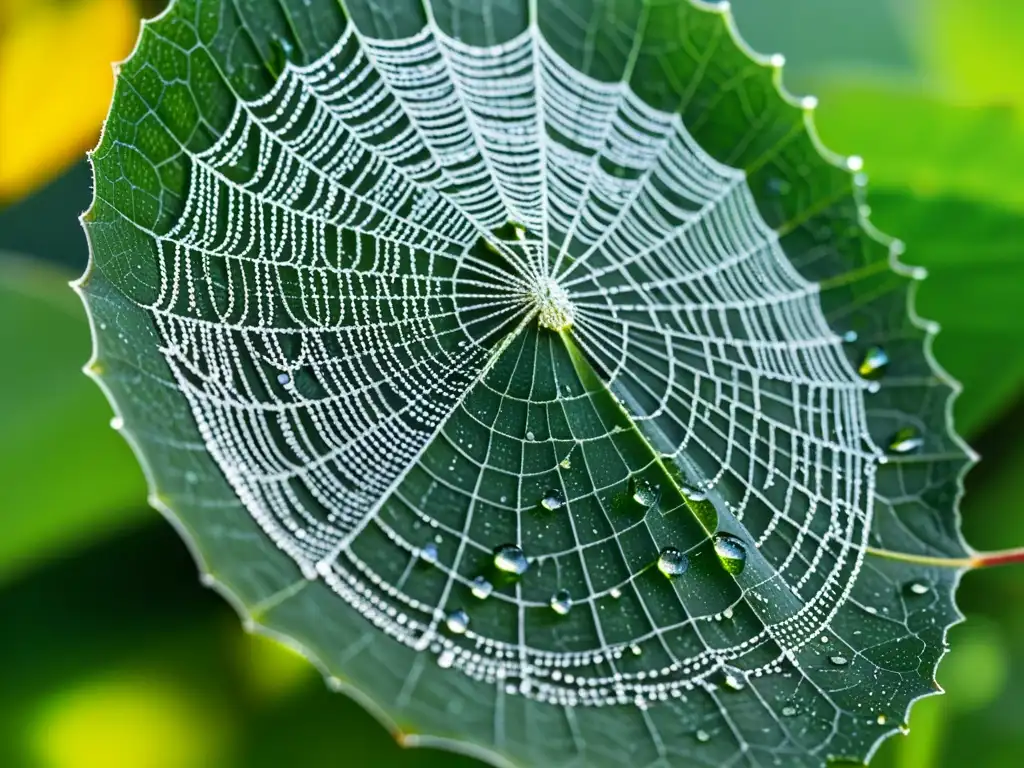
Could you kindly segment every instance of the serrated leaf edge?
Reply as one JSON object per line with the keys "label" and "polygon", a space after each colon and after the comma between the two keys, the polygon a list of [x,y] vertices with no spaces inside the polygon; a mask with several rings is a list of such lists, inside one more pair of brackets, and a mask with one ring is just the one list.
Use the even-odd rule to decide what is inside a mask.
{"label": "serrated leaf edge", "polygon": [[[207,566],[193,535],[160,492],[146,456],[126,425],[110,388],[106,384],[99,352],[98,335],[86,288],[96,264],[92,240],[87,226],[97,200],[95,190],[91,204],[79,218],[88,244],[89,258],[83,275],[69,284],[81,299],[89,322],[93,347],[83,372],[96,383],[110,404],[114,415],[110,424],[123,436],[140,464],[148,489],[147,502],[175,528],[197,565],[200,583],[220,594],[237,613],[246,632],[263,635],[297,652],[320,671],[328,688],[351,697],[389,731],[398,744],[404,747],[432,747],[463,754],[502,768],[519,768],[517,764],[498,752],[470,741],[404,731],[373,697],[334,674],[317,654],[290,637],[259,623],[252,609],[224,582],[218,580]],[[978,554],[962,537],[960,505],[964,492],[964,477],[980,458],[955,429],[953,411],[963,386],[940,365],[933,354],[933,342],[941,327],[937,322],[925,319],[915,310],[918,285],[927,275],[926,269],[905,264],[900,258],[905,251],[904,242],[879,230],[870,220],[870,213],[859,206],[858,223],[867,235],[887,248],[890,270],[913,281],[908,290],[907,313],[913,325],[924,332],[923,353],[936,379],[950,390],[945,402],[946,432],[967,459],[957,478],[957,491],[952,509],[959,544],[969,553]],[[788,105],[802,109],[804,129],[821,158],[829,164],[855,174],[863,172],[863,159],[856,155],[844,156],[829,149],[820,138],[814,116],[819,101],[813,95],[798,96],[787,89],[783,81],[785,58],[782,54],[763,54],[753,49],[742,37],[729,1],[683,0],[696,9],[719,15],[736,47],[753,62],[773,69],[773,83],[780,98]],[[173,13],[178,0],[171,0],[165,9],[151,19],[142,19],[133,49],[122,61],[111,64],[116,83],[122,66],[137,54],[149,27],[160,24]],[[966,618],[955,602],[955,591],[968,566],[956,568],[953,601],[957,619],[943,630],[943,645],[935,669],[948,651],[948,630]],[[95,179],[94,153],[102,146],[113,107],[113,100],[101,127],[98,143],[87,155]],[[902,729],[895,727],[879,735],[863,759],[868,764],[883,741]],[[932,670],[935,691],[910,700],[902,721],[907,722],[914,703],[928,696],[943,693]],[[858,204],[867,198],[865,186],[860,186]]]}

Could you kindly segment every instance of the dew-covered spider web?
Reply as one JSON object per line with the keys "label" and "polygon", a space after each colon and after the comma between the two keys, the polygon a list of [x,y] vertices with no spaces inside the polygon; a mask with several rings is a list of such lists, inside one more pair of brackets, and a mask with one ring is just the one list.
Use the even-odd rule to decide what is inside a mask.
{"label": "dew-covered spider web", "polygon": [[[886,623],[863,631],[839,612],[879,617],[869,601],[888,577],[864,567],[881,493],[887,511],[922,497],[901,474],[905,500],[878,489],[879,468],[921,452],[927,431],[892,407],[885,416],[901,430],[880,450],[869,403],[890,360],[882,345],[850,350],[858,335],[826,313],[820,286],[780,242],[798,223],[768,224],[751,187],[752,164],[732,168],[700,146],[678,105],[694,94],[663,70],[677,101],[638,95],[638,83],[657,74],[660,34],[649,6],[640,4],[614,46],[596,19],[567,3],[544,16],[515,2],[428,5],[403,13],[350,6],[325,51],[310,57],[282,39],[271,40],[266,89],[234,90],[230,113],[205,144],[180,137],[181,184],[162,225],[138,228],[153,242],[154,264],[145,302],[175,388],[186,400],[202,444],[250,517],[303,574],[252,607],[257,617],[302,601],[311,584],[327,585],[334,597],[315,611],[354,609],[362,618],[362,644],[388,638],[412,652],[392,701],[400,713],[440,684],[467,691],[491,726],[480,742],[502,754],[516,738],[561,739],[533,752],[602,763],[586,746],[621,735],[633,765],[686,760],[721,765],[816,764],[837,753],[858,755],[900,721],[931,655],[889,664],[885,644],[923,644],[906,602],[935,599],[932,582],[900,583],[884,595]],[[714,68],[715,43],[702,63],[702,76],[729,78]],[[230,85],[234,52],[217,68]],[[226,11],[246,36],[261,34]],[[616,712],[604,722],[583,712]],[[788,182],[770,179],[780,197]],[[781,154],[774,144],[757,161]]]}

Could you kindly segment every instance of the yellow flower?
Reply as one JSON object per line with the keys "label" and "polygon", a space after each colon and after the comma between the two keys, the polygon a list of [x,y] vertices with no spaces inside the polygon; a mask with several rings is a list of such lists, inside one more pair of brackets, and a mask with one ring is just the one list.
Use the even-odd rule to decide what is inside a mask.
{"label": "yellow flower", "polygon": [[95,143],[111,97],[114,78],[111,64],[128,56],[137,35],[138,14],[131,0],[77,0],[57,3],[35,1],[13,3],[5,9],[0,22],[0,205],[25,195],[83,155]]}

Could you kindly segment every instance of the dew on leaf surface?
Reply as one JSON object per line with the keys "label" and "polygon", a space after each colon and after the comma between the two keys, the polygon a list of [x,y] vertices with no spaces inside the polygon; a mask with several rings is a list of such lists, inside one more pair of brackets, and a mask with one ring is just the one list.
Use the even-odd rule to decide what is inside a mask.
{"label": "dew on leaf surface", "polygon": [[467,613],[462,609],[457,609],[446,616],[446,625],[449,631],[456,634],[464,634],[468,627],[470,619]]}
{"label": "dew on leaf surface", "polygon": [[657,485],[642,477],[635,476],[630,479],[630,496],[636,503],[646,508],[650,508],[657,504],[660,498],[660,489]]}
{"label": "dew on leaf surface", "polygon": [[687,570],[689,562],[687,555],[672,547],[668,547],[663,549],[659,555],[657,563],[658,570],[668,578],[674,578],[680,576]]}
{"label": "dew on leaf surface", "polygon": [[493,557],[494,566],[500,571],[514,575],[519,576],[526,572],[529,566],[526,556],[521,548],[512,544],[505,544],[498,547],[494,550]]}
{"label": "dew on leaf surface", "polygon": [[476,577],[471,584],[471,592],[474,597],[483,600],[490,596],[493,590],[493,585],[482,575]]}
{"label": "dew on leaf surface", "polygon": [[714,549],[722,565],[726,571],[733,575],[738,575],[745,569],[747,554],[746,548],[741,539],[731,534],[719,532],[714,535],[713,540]]}
{"label": "dew on leaf surface", "polygon": [[549,511],[555,511],[562,508],[565,504],[565,499],[563,494],[557,490],[551,489],[545,493],[540,502],[541,507]]}
{"label": "dew on leaf surface", "polygon": [[882,376],[887,368],[890,361],[888,356],[884,349],[878,346],[873,346],[867,350],[858,368],[858,372],[860,376],[866,379],[876,379]]}
{"label": "dew on leaf surface", "polygon": [[564,589],[560,589],[552,595],[549,602],[550,606],[554,612],[560,615],[564,615],[568,614],[573,604],[572,598],[568,590]]}

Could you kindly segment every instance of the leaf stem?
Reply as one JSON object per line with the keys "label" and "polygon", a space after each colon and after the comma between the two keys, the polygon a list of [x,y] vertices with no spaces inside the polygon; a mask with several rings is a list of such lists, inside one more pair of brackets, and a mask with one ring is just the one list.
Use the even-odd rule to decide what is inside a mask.
{"label": "leaf stem", "polygon": [[961,558],[948,558],[918,555],[868,547],[866,551],[870,554],[889,559],[938,567],[961,568],[971,570],[1010,564],[1024,564],[1024,547],[992,552],[978,552],[969,557]]}

